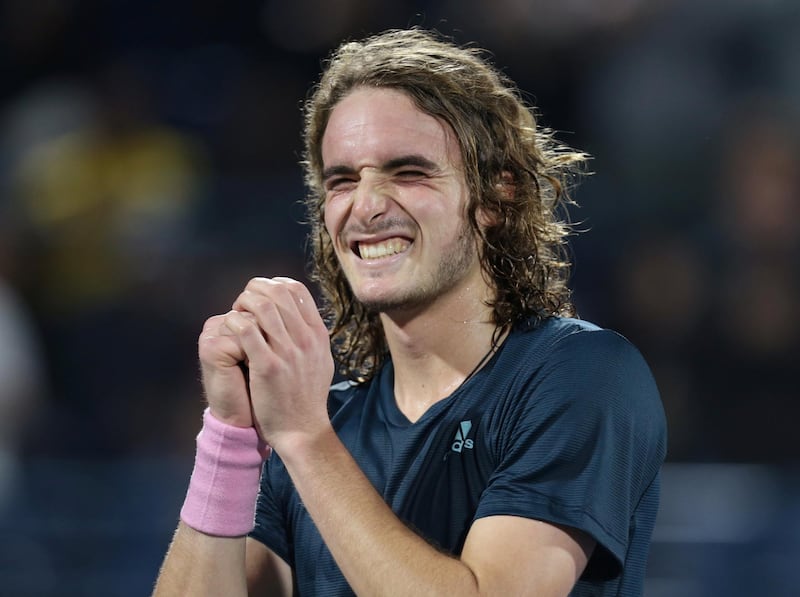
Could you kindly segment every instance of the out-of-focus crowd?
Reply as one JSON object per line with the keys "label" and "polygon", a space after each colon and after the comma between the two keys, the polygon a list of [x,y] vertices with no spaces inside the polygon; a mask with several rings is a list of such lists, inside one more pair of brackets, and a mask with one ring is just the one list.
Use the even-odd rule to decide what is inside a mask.
{"label": "out-of-focus crowd", "polygon": [[300,105],[327,51],[342,38],[417,23],[491,49],[496,62],[517,82],[563,141],[593,154],[592,173],[575,192],[577,227],[590,230],[574,238],[574,298],[583,317],[624,333],[640,347],[659,381],[670,424],[670,460],[798,462],[800,453],[794,427],[800,412],[795,374],[800,353],[800,110],[800,11],[793,1],[663,0],[436,2],[298,1],[38,2],[7,0],[0,4],[0,471],[12,471],[22,458],[47,456],[95,458],[191,451],[201,401],[194,342],[205,317],[224,310],[250,276],[287,275],[305,279],[300,142]]}

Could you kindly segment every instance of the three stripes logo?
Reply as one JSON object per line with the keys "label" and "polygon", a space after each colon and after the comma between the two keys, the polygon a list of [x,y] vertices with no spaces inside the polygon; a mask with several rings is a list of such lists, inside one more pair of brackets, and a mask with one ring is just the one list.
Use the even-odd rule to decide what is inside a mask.
{"label": "three stripes logo", "polygon": [[469,433],[472,427],[471,420],[461,422],[456,432],[451,448],[453,452],[461,453],[465,449],[473,449],[474,445],[473,440],[468,438]]}

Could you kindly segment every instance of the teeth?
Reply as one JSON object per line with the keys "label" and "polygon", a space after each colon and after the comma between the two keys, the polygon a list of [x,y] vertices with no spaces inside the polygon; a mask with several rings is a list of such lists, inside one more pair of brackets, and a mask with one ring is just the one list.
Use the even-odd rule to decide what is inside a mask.
{"label": "teeth", "polygon": [[361,258],[367,260],[374,260],[400,253],[406,250],[410,246],[410,242],[406,240],[397,238],[393,238],[382,242],[371,244],[359,243],[359,250]]}

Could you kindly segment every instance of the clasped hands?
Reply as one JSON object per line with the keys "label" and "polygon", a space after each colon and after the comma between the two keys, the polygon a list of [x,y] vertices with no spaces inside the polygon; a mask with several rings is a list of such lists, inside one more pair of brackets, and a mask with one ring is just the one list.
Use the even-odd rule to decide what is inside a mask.
{"label": "clasped hands", "polygon": [[223,422],[240,427],[254,426],[262,438],[280,455],[283,446],[302,438],[330,428],[327,409],[327,398],[334,371],[328,331],[307,288],[301,282],[288,278],[259,278],[250,280],[228,313],[212,316],[205,323],[199,339],[198,348],[205,394],[213,416]]}

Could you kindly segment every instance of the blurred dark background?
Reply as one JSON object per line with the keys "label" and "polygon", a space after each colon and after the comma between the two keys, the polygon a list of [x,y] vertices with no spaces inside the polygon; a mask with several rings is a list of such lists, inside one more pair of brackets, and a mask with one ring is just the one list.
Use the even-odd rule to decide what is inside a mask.
{"label": "blurred dark background", "polygon": [[148,594],[174,528],[191,468],[202,406],[195,342],[205,317],[223,311],[253,275],[306,277],[301,170],[301,105],[329,50],[342,39],[410,25],[431,27],[492,50],[495,62],[518,83],[562,141],[592,154],[591,175],[577,190],[573,217],[584,230],[573,242],[575,300],[582,317],[625,334],[642,350],[658,379],[670,425],[670,451],[646,592],[647,596],[797,595],[800,554],[800,402],[796,375],[800,357],[800,4],[794,0],[464,0],[460,1],[274,0],[0,0],[0,537],[0,595],[16,596],[131,596]]}

